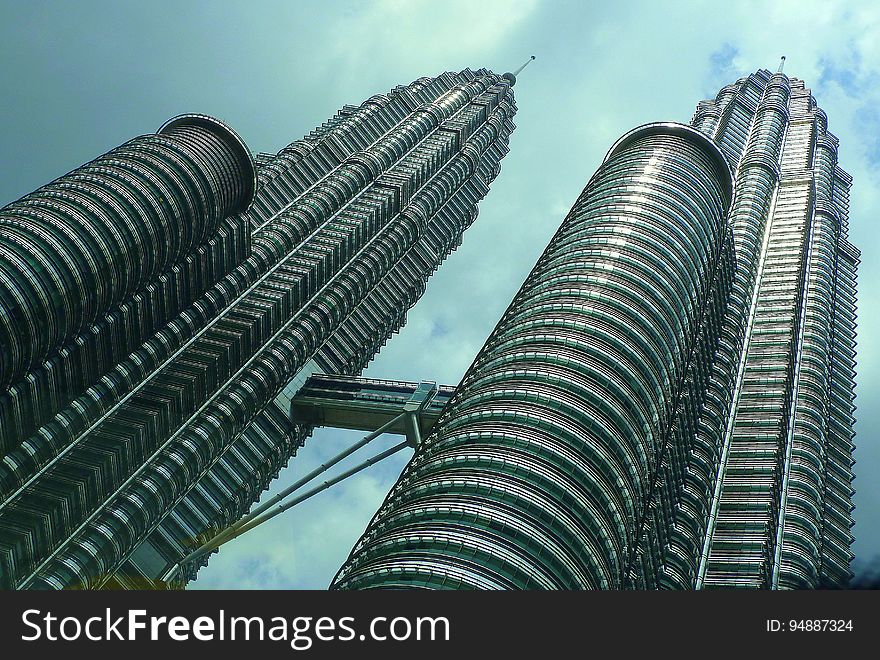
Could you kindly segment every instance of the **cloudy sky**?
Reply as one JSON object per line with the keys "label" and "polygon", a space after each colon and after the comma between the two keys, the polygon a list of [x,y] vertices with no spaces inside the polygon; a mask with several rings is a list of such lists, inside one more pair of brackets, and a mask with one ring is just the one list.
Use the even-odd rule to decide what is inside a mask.
{"label": "cloudy sky", "polygon": [[[461,0],[349,2],[325,0],[45,2],[6,0],[0,4],[0,78],[5,100],[0,106],[0,205],[5,204],[136,135],[155,131],[167,118],[188,111],[219,116],[239,132],[253,151],[276,151],[330,117],[337,109],[416,78],[466,67],[508,71],[537,55],[516,86],[518,112],[510,152],[462,247],[441,267],[403,329],[366,371],[373,376],[456,384],[609,146],[631,127],[657,120],[690,121],[697,100],[714,97],[720,87],[759,68],[775,70],[781,55],[787,55],[786,74],[805,80],[829,118],[829,129],[840,138],[840,164],[853,175],[851,241],[862,250],[856,468],[856,568],[880,550],[880,449],[875,442],[880,420],[880,353],[875,342],[880,321],[878,237],[870,228],[880,214],[880,6],[877,2],[730,1],[723,12],[716,1],[630,2]],[[409,458],[401,454],[223,547],[192,586],[196,588],[325,588]],[[331,430],[317,432],[276,482],[273,491],[288,484],[359,436]]]}

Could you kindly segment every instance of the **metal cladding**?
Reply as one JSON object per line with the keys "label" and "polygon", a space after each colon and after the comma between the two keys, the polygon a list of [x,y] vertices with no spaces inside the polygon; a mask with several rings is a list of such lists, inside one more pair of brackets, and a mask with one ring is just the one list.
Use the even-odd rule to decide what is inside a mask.
{"label": "metal cladding", "polygon": [[[61,370],[40,365],[0,397],[0,426],[18,430],[0,436],[0,572],[7,587],[33,588],[157,586],[195,545],[242,517],[309,434],[309,427],[293,426],[282,403],[313,372],[356,375],[404,322],[406,312],[420,297],[431,274],[460,242],[506,153],[516,107],[509,84],[488,70],[467,70],[419,80],[341,110],[324,125],[275,154],[257,154],[257,183],[243,165],[247,149],[239,139],[219,141],[220,122],[192,114],[170,121],[148,143],[199,142],[204,162],[218,165],[198,175],[205,194],[180,198],[199,211],[186,226],[168,215],[168,245],[151,262],[151,275],[190,251],[217,225],[236,248],[237,260],[230,268],[208,267],[215,279],[178,310],[165,314],[162,295],[141,298],[140,307],[166,315],[128,350],[111,352],[98,373],[92,370],[68,400],[56,395],[50,378],[66,372],[69,344],[59,350]],[[171,167],[144,148],[162,186]],[[23,401],[39,412],[39,423],[27,422]],[[237,198],[225,189],[238,166]],[[247,195],[254,190],[253,205],[243,214]],[[194,265],[211,262],[209,252]],[[180,580],[193,578],[194,566]]]}
{"label": "metal cladding", "polygon": [[714,100],[700,102],[690,128],[659,124],[629,132],[613,147],[471,367],[445,411],[336,577],[334,588],[424,587],[429,588],[822,588],[846,586],[850,581],[855,352],[855,277],[860,253],[847,241],[850,177],[837,164],[837,140],[827,129],[827,117],[800,80],[762,70],[723,88]]}
{"label": "metal cladding", "polygon": [[246,209],[253,197],[254,163],[236,135],[214,120],[192,117],[156,134],[138,137],[0,210],[0,387],[6,387],[26,374],[108,312],[138,292],[210,238],[224,217]]}
{"label": "metal cladding", "polygon": [[731,215],[738,266],[726,321],[730,370],[718,375],[713,387],[733,394],[715,466],[708,520],[700,529],[704,539],[697,573],[686,577],[700,587],[821,588],[846,586],[851,578],[852,472],[855,353],[855,276],[860,253],[847,241],[850,177],[837,164],[837,138],[827,131],[827,118],[801,80],[761,70],[723,89],[715,100],[700,103],[693,124],[715,139],[737,170],[737,195]]}
{"label": "metal cladding", "polygon": [[334,588],[420,587],[435,588],[618,588],[628,585],[630,569],[640,560],[637,551],[662,464],[670,459],[670,443],[683,398],[694,395],[692,383],[704,377],[706,367],[692,356],[715,346],[732,263],[726,216],[731,197],[731,174],[716,145],[692,128],[676,124],[649,124],[627,134],[614,147],[586,187],[483,348],[438,421],[334,581]]}

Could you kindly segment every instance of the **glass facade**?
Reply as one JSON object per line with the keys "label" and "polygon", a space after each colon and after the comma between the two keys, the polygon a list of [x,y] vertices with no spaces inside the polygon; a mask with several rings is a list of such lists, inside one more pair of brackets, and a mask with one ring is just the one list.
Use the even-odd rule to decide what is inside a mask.
{"label": "glass facade", "polygon": [[802,81],[762,70],[723,89],[715,100],[700,103],[693,124],[714,138],[737,169],[737,197],[731,217],[737,258],[737,284],[729,305],[727,327],[739,357],[718,383],[733,393],[696,581],[700,587],[821,588],[845,586],[850,581],[855,350],[855,275],[860,253],[848,241],[848,201],[851,179],[837,164],[837,139],[827,129],[827,118]]}
{"label": "glass facade", "polygon": [[155,135],[136,139],[0,211],[0,313],[3,351],[0,363],[0,574],[3,587],[48,588],[158,585],[191,549],[243,516],[311,431],[290,423],[284,392],[316,371],[356,375],[401,325],[435,269],[460,242],[505,155],[516,109],[509,81],[487,70],[466,70],[418,80],[344,109],[309,135],[274,154],[251,155],[239,138],[215,119],[193,115],[172,119]]}
{"label": "glass facade", "polygon": [[837,139],[827,131],[827,119],[802,81],[762,70],[722,89],[714,100],[700,102],[691,125],[652,124],[628,133],[611,149],[475,360],[452,399],[334,580],[333,588],[421,587],[426,588],[813,588],[845,586],[850,580],[856,269],[860,253],[846,240],[850,177],[836,164]]}
{"label": "glass facade", "polygon": [[681,124],[652,124],[628,133],[609,152],[470,368],[431,433],[420,448],[333,584],[339,588],[414,586],[434,588],[620,588],[643,578],[629,573],[658,563],[650,543],[665,530],[656,525],[670,511],[647,509],[663,473],[682,466],[672,436],[702,395],[694,385],[705,378],[706,365],[695,357],[715,348],[730,278],[732,240],[725,220],[731,197],[731,174],[721,151],[700,132]]}

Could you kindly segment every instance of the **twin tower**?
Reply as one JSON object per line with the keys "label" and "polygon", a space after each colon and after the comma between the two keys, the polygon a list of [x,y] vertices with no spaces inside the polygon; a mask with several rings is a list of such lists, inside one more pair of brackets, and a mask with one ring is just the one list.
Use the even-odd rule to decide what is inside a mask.
{"label": "twin tower", "polygon": [[318,424],[404,433],[417,450],[332,584],[332,588],[420,587],[441,589],[808,588],[846,586],[851,576],[856,249],[847,241],[849,176],[837,164],[837,142],[804,82],[762,70],[723,88],[714,100],[699,103],[692,124],[656,123],[636,128],[614,143],[456,389],[355,378],[404,320],[440,263],[459,245],[499,169],[515,124],[514,75],[469,70],[421,79],[341,110],[325,124],[275,154],[252,154],[232,129],[208,115],[185,115],[94,160],[0,210],[0,588],[126,588],[186,583],[213,547],[255,523],[251,506]]}

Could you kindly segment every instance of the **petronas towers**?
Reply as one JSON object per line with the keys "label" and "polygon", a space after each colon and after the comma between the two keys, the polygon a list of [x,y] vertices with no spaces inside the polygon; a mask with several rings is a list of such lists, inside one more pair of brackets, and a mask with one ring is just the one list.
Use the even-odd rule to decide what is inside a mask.
{"label": "petronas towers", "polygon": [[[699,104],[691,124],[655,123],[635,128],[613,145],[457,387],[441,390],[448,397],[403,473],[332,583],[337,589],[397,587],[502,589],[807,588],[844,586],[850,581],[856,269],[860,253],[847,241],[849,177],[837,164],[837,140],[804,82],[761,69]],[[311,423],[291,414],[291,402],[312,374],[356,376],[402,323],[436,268],[458,244],[499,170],[513,127],[515,75],[466,70],[415,81],[341,110],[324,125],[275,154],[253,155],[222,121],[184,114],[0,210],[0,586],[6,588],[133,587],[191,580],[201,562],[180,564],[194,548],[241,519],[312,431]]]}

